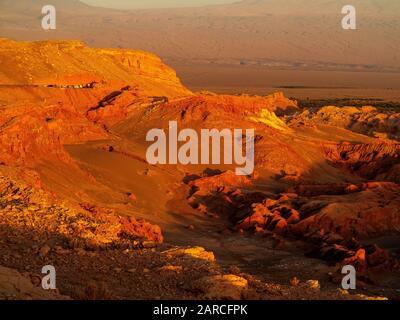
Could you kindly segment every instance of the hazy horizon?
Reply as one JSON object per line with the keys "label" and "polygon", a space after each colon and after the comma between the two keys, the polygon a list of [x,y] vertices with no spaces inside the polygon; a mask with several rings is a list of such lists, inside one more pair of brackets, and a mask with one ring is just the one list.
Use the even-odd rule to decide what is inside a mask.
{"label": "hazy horizon", "polygon": [[195,7],[209,5],[227,4],[237,2],[239,2],[234,0],[79,0],[90,5],[102,7],[107,7],[121,9],[135,9],[158,8],[162,8],[185,7]]}

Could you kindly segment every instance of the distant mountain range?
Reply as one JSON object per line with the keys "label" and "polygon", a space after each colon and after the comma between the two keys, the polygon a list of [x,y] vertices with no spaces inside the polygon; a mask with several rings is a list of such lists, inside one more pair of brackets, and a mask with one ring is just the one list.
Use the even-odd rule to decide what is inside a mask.
{"label": "distant mountain range", "polygon": [[45,31],[41,29],[41,7],[49,1],[35,0],[1,0],[0,5],[0,36],[20,40],[47,39],[77,39],[85,41],[91,46],[124,47],[135,48],[151,51],[170,61],[261,65],[273,67],[317,69],[396,71],[400,71],[400,1],[382,0],[353,0],[352,4],[357,8],[357,30],[342,30],[341,25],[341,9],[348,1],[316,0],[245,0],[233,4],[208,6],[200,8],[157,9],[145,10],[119,10],[92,7],[76,0],[55,0],[51,2],[57,7],[57,31]]}

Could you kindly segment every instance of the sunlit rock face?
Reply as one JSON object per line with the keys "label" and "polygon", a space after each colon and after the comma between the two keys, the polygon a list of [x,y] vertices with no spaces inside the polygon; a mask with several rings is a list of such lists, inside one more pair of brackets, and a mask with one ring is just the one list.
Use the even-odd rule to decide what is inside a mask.
{"label": "sunlit rock face", "polygon": [[[226,298],[233,299],[276,298],[300,298],[300,292],[311,298],[363,298],[351,295],[345,297],[310,278],[310,272],[317,264],[324,276],[329,272],[331,279],[321,276],[322,281],[336,281],[339,266],[353,262],[361,274],[373,284],[377,270],[383,271],[389,282],[396,278],[399,266],[397,253],[393,248],[398,238],[399,220],[399,148],[396,136],[399,114],[369,107],[355,108],[326,107],[302,110],[294,99],[289,99],[279,92],[264,96],[220,95],[209,92],[193,93],[182,85],[175,72],[155,55],[141,51],[117,49],[93,49],[78,41],[19,42],[2,39],[0,49],[0,240],[0,266],[33,272],[49,258],[57,258],[61,274],[60,293],[71,298]],[[254,130],[254,173],[243,176],[237,175],[231,163],[195,164],[151,164],[146,160],[147,134],[152,129],[168,130],[172,121],[181,129],[191,129],[198,133],[203,129]],[[281,280],[287,278],[287,286],[257,282],[248,274],[275,275]],[[297,269],[272,271],[261,263],[272,259]],[[89,283],[95,278],[98,274],[111,290]],[[21,274],[2,268],[0,271],[19,281]],[[79,272],[87,283],[73,283],[74,272]],[[193,287],[182,288],[181,283],[194,283]],[[245,133],[239,137],[242,144],[248,139]],[[42,298],[41,294],[32,291],[33,297]],[[388,294],[395,295],[395,287],[391,288]],[[292,258],[302,262],[295,265]]]}

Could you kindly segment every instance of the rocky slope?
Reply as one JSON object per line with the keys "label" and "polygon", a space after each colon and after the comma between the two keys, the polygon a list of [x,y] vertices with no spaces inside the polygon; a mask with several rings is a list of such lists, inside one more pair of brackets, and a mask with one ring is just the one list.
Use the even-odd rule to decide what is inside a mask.
{"label": "rocky slope", "polygon": [[345,128],[352,131],[378,138],[399,140],[399,130],[400,126],[398,113],[385,113],[379,112],[376,108],[367,106],[361,108],[349,107],[343,107],[327,106],[322,108],[309,109],[305,110],[302,114],[295,117],[292,121],[293,124],[297,123],[314,124],[326,124],[337,127]]}
{"label": "rocky slope", "polygon": [[236,65],[242,63],[284,68],[291,67],[298,68],[364,70],[399,70],[398,53],[399,21],[399,4],[392,1],[354,0],[352,4],[357,7],[359,28],[356,33],[343,31],[340,24],[342,19],[341,8],[348,4],[344,1],[334,2],[328,0],[308,1],[303,0],[261,1],[240,1],[233,4],[209,6],[202,8],[189,8],[127,11],[90,7],[79,1],[69,0],[53,2],[57,8],[59,28],[50,34],[43,31],[37,18],[46,2],[42,0],[34,0],[6,1],[1,2],[1,17],[0,34],[20,40],[31,39],[46,39],[50,37],[57,39],[83,39],[96,47],[133,47],[154,52],[159,55],[181,61],[202,61]]}
{"label": "rocky slope", "polygon": [[[91,49],[78,42],[54,42],[20,43],[2,39],[0,77],[0,192],[0,265],[27,274],[37,282],[37,273],[45,263],[54,263],[58,270],[60,294],[73,298],[98,299],[156,298],[179,299],[197,298],[264,299],[332,298],[356,299],[365,297],[338,292],[341,264],[355,264],[363,280],[358,293],[381,295],[396,299],[399,274],[399,150],[396,140],[377,138],[363,125],[358,126],[353,121],[372,123],[378,118],[384,119],[378,130],[387,133],[397,124],[398,114],[382,115],[364,108],[353,112],[328,108],[329,114],[302,112],[294,101],[278,93],[267,96],[221,96],[206,92],[194,94],[181,85],[174,72],[151,54],[127,50]],[[233,165],[150,165],[146,160],[146,133],[153,128],[168,129],[170,121],[177,121],[179,128],[255,129],[255,172],[250,176],[236,177]],[[19,278],[20,274],[4,269],[6,281],[0,280],[0,285],[8,290],[7,279]],[[30,297],[42,298],[35,292]]]}
{"label": "rocky slope", "polygon": [[182,86],[174,70],[167,66],[156,56],[147,52],[131,50],[99,49],[90,48],[80,41],[63,41],[17,42],[2,38],[0,42],[0,58],[2,62],[2,68],[0,74],[0,84],[55,86],[77,86],[91,84],[121,86],[127,83],[142,90],[148,95],[167,95],[171,96],[188,95],[189,91]]}
{"label": "rocky slope", "polygon": [[[270,299],[274,300],[306,298],[311,299],[368,299],[362,295],[350,295],[344,291],[320,289],[318,282],[298,282],[294,285],[280,285],[263,282],[252,276],[232,267],[229,273],[224,272],[215,260],[214,254],[199,247],[175,247],[170,245],[156,246],[162,239],[159,228],[137,221],[132,218],[117,218],[96,208],[84,207],[75,210],[69,203],[58,204],[43,193],[29,187],[22,182],[3,177],[10,172],[1,171],[2,177],[0,181],[0,215],[1,253],[0,264],[11,268],[0,266],[0,299],[15,300],[27,299],[44,300],[83,299],[87,300],[102,299],[219,299]],[[57,291],[46,291],[41,288],[41,276],[38,272],[44,264],[55,265],[57,272]],[[68,296],[59,295],[59,290]],[[23,275],[14,269],[22,270]]]}
{"label": "rocky slope", "polygon": [[[101,113],[102,119],[106,117],[103,110],[112,104],[113,108],[110,116],[114,122],[127,116],[127,109],[134,104],[138,104],[139,97],[163,96],[171,98],[190,95],[190,91],[182,86],[174,71],[162,63],[160,59],[152,54],[139,51],[102,49],[90,49],[80,42],[16,42],[1,38],[0,57],[2,64],[0,72],[0,90],[2,99],[2,110],[0,117],[1,140],[0,145],[2,149],[0,161],[6,164],[12,162],[16,163],[31,162],[53,155],[67,162],[68,157],[61,145],[107,138],[107,133],[104,127],[96,124],[96,114]],[[18,139],[10,138],[18,134]],[[147,103],[152,103],[151,99],[147,99]]]}

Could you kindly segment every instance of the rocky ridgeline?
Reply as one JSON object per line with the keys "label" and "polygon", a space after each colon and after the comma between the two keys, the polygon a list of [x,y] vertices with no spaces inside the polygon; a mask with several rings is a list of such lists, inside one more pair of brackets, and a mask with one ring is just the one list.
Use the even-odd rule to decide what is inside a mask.
{"label": "rocky ridgeline", "polygon": [[136,111],[146,109],[150,109],[156,106],[158,106],[168,101],[168,97],[141,97],[133,90],[129,87],[125,87],[120,90],[116,91],[102,99],[98,104],[87,111],[87,118],[94,123],[104,126],[105,128],[109,128],[127,118]]}
{"label": "rocky ridgeline", "polygon": [[291,100],[285,97],[281,91],[273,94],[264,96],[248,96],[218,95],[200,94],[177,101],[173,101],[164,105],[158,110],[154,110],[157,116],[172,118],[176,116],[184,124],[195,124],[199,121],[203,121],[206,125],[209,121],[218,125],[218,121],[225,121],[225,127],[229,127],[232,122],[234,126],[244,121],[248,117],[254,116],[255,119],[249,119],[250,121],[262,118],[263,112],[265,112],[266,117],[273,125],[278,127],[285,126],[280,119],[277,118],[274,113],[279,113],[292,112],[298,110],[296,101]]}
{"label": "rocky ridgeline", "polygon": [[359,133],[373,137],[384,139],[389,139],[400,140],[400,114],[392,112],[390,113],[382,113],[376,107],[367,106],[359,108],[355,107],[345,107],[327,106],[320,108],[312,108],[304,110],[301,114],[297,115],[288,122],[293,125],[326,125],[343,128]]}
{"label": "rocky ridgeline", "polygon": [[81,204],[81,210],[72,207],[67,204],[54,202],[44,191],[31,188],[22,183],[1,177],[0,184],[0,215],[3,227],[15,235],[19,235],[22,241],[29,234],[34,242],[43,242],[46,247],[46,240],[50,233],[52,241],[56,241],[52,245],[61,248],[82,248],[92,250],[98,250],[116,247],[123,248],[142,245],[148,241],[162,244],[163,238],[159,227],[130,217],[118,217],[111,211],[86,204]]}
{"label": "rocky ridgeline", "polygon": [[341,143],[333,145],[328,144],[324,145],[324,150],[326,158],[335,166],[340,168],[344,168],[366,179],[372,180],[387,181],[398,183],[400,183],[400,144],[392,141],[379,141],[379,140],[374,143]]}
{"label": "rocky ridgeline", "polygon": [[[106,83],[110,86],[121,86],[128,84],[138,84],[143,92],[153,92],[153,95],[165,95],[178,96],[187,95],[191,92],[183,87],[176,75],[175,71],[166,65],[155,55],[140,50],[96,49],[87,47],[84,43],[75,41],[54,41],[20,42],[2,39],[2,45],[0,49],[0,58],[2,65],[0,72],[0,84],[18,84],[23,85],[30,84],[63,86],[87,83]],[[156,94],[157,90],[161,94]]]}

